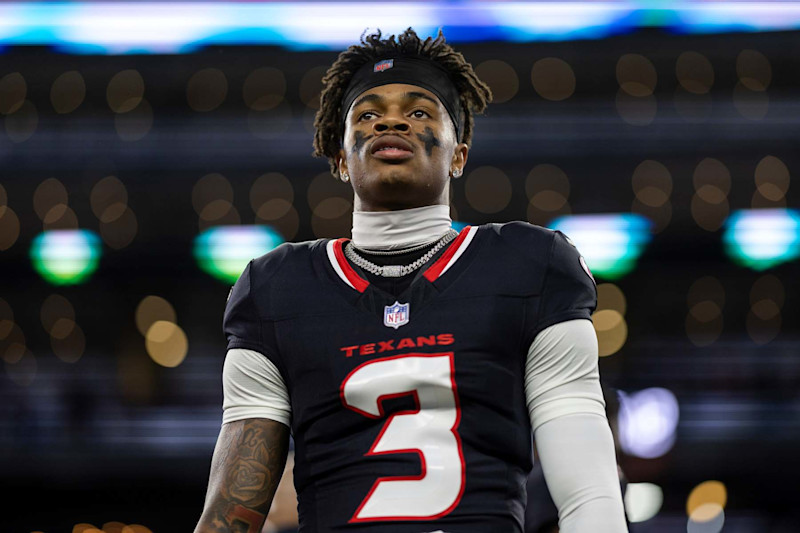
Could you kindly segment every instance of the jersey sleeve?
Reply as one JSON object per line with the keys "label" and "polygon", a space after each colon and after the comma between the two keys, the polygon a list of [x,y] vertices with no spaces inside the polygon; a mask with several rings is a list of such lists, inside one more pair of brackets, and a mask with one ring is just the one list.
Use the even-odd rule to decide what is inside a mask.
{"label": "jersey sleeve", "polygon": [[550,250],[545,275],[534,334],[552,325],[572,319],[591,319],[591,314],[596,307],[596,289],[594,279],[579,252],[563,233],[555,230]]}
{"label": "jersey sleeve", "polygon": [[263,354],[267,352],[262,335],[259,311],[253,299],[252,288],[253,263],[251,260],[231,290],[224,315],[223,324],[223,329],[228,342],[228,350],[237,348],[253,350]]}

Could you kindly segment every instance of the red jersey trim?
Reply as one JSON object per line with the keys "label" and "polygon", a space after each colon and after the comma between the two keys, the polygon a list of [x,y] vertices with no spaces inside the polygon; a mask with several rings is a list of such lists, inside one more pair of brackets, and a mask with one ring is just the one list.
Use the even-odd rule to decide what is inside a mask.
{"label": "red jersey trim", "polygon": [[478,228],[470,226],[466,226],[462,230],[454,242],[444,253],[438,260],[425,271],[424,276],[428,281],[432,282],[439,278],[460,256],[469,244]]}
{"label": "red jersey trim", "polygon": [[369,286],[369,282],[357,274],[345,257],[343,251],[343,244],[349,239],[342,238],[328,242],[328,255],[334,269],[341,279],[354,289],[361,293]]}

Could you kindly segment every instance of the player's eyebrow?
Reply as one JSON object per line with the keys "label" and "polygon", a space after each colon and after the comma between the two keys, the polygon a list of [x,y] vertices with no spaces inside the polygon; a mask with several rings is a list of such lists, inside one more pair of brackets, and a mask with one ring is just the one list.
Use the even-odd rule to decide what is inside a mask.
{"label": "player's eyebrow", "polygon": [[[355,108],[364,103],[373,102],[380,105],[384,100],[383,96],[374,93],[365,95],[356,100],[351,108]],[[415,91],[410,91],[403,94],[404,98],[409,99],[426,99],[438,106],[438,102],[433,98],[421,92]]]}
{"label": "player's eyebrow", "polygon": [[361,97],[354,102],[352,108],[355,108],[364,103],[369,102],[374,102],[379,103],[383,101],[383,97],[377,94],[368,94]]}
{"label": "player's eyebrow", "polygon": [[415,91],[411,91],[404,94],[404,97],[408,98],[419,99],[424,99],[428,100],[434,104],[438,106],[438,102],[433,98],[423,93]]}

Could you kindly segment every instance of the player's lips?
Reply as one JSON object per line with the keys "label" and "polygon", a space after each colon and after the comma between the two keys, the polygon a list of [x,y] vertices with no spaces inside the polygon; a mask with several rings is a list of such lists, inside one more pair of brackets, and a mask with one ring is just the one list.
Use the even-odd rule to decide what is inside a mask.
{"label": "player's lips", "polygon": [[409,142],[402,138],[395,135],[384,135],[373,142],[370,151],[372,156],[379,159],[388,160],[401,160],[410,159],[414,154],[413,146]]}

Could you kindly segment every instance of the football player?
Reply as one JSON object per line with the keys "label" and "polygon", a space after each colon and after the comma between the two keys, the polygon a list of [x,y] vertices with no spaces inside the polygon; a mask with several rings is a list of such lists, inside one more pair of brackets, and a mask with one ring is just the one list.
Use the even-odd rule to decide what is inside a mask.
{"label": "football player", "polygon": [[250,263],[232,290],[223,319],[229,346],[223,370],[223,424],[213,458],[205,509],[195,532],[259,531],[282,473],[291,431],[295,446],[294,478],[298,496],[300,531],[310,533],[336,531],[419,533],[436,531],[450,533],[523,532],[526,477],[532,466],[532,433],[563,533],[620,533],[626,530],[613,444],[599,383],[597,341],[590,319],[597,300],[594,282],[579,253],[562,234],[521,222],[467,227],[455,232],[449,214],[449,181],[463,175],[473,132],[473,113],[482,112],[491,98],[490,90],[442,36],[421,40],[411,28],[395,38],[373,33],[341,53],[324,77],[314,143],[316,154],[330,159],[332,175],[351,184],[355,193],[352,238],[286,244]]}

